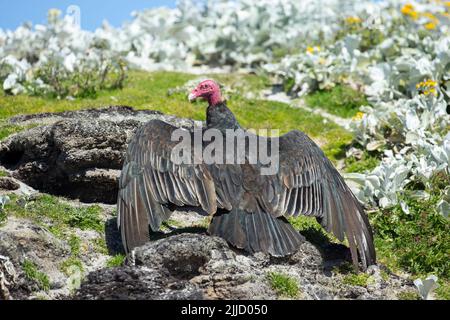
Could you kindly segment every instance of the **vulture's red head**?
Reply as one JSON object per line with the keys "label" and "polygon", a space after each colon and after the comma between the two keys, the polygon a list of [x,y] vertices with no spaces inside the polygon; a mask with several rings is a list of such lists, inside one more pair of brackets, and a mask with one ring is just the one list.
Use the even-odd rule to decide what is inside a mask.
{"label": "vulture's red head", "polygon": [[208,101],[209,105],[213,106],[221,103],[222,99],[220,90],[220,86],[213,80],[205,80],[200,83],[189,95],[189,101],[193,101],[199,98],[202,98]]}

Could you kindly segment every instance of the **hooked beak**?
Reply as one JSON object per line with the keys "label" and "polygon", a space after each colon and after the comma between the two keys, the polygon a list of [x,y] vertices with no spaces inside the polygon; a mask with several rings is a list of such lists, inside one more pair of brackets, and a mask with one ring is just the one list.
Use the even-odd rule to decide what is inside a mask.
{"label": "hooked beak", "polygon": [[197,97],[194,93],[190,93],[188,97],[189,102],[193,102],[194,101],[198,98]]}

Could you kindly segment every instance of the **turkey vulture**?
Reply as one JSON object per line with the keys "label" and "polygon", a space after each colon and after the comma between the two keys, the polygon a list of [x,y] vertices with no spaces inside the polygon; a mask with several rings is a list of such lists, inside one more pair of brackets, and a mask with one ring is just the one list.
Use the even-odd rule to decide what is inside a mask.
{"label": "turkey vulture", "polygon": [[[303,238],[289,223],[285,217],[302,215],[315,217],[327,231],[332,233],[341,241],[347,238],[354,265],[358,267],[358,253],[364,269],[376,262],[372,231],[363,208],[332,164],[317,145],[304,133],[296,130],[279,137],[255,137],[270,144],[278,143],[278,170],[272,174],[262,175],[262,163],[249,163],[246,144],[245,162],[241,163],[208,163],[200,161],[176,163],[171,156],[179,141],[173,141],[172,136],[178,128],[159,120],[152,120],[139,128],[129,145],[120,178],[118,198],[118,222],[124,247],[127,252],[149,240],[149,231],[159,231],[161,223],[167,220],[175,209],[186,206],[200,208],[212,216],[208,230],[209,234],[221,237],[233,246],[252,253],[261,251],[276,256],[284,256],[294,253],[298,248]],[[242,128],[221,97],[219,84],[209,79],[200,83],[189,96],[190,101],[201,98],[208,101],[206,129],[215,129],[223,132],[228,129],[236,130]],[[206,148],[210,142],[204,140],[199,144],[192,143],[192,147]],[[181,128],[191,136],[193,132]]]}

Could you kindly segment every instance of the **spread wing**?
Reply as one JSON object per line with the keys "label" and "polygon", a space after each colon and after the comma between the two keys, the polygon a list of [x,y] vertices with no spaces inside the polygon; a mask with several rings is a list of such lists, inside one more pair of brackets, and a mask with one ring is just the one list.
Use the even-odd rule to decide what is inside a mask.
{"label": "spread wing", "polygon": [[376,258],[371,227],[362,206],[355,197],[341,176],[317,145],[304,133],[297,131],[293,131],[279,138],[280,167],[278,175],[267,176],[261,201],[266,203],[270,207],[269,211],[276,216],[296,216],[300,214],[317,217],[325,229],[333,234],[342,242],[346,236],[351,251],[354,264],[358,265],[358,252],[361,258],[364,268],[375,263]]}
{"label": "spread wing", "polygon": [[[153,120],[139,128],[129,145],[119,183],[118,204],[118,224],[121,231],[124,248],[128,251],[137,246],[144,244],[149,238],[149,226],[154,231],[159,230],[161,223],[169,218],[171,213],[166,205],[173,204],[179,206],[189,206],[202,207],[207,213],[212,214],[217,210],[217,199],[213,180],[210,173],[204,164],[194,164],[192,157],[191,164],[177,164],[171,158],[171,153],[180,141],[172,141],[171,137],[175,130],[183,130],[159,120]],[[185,130],[185,134],[190,136],[193,143],[193,133]]]}

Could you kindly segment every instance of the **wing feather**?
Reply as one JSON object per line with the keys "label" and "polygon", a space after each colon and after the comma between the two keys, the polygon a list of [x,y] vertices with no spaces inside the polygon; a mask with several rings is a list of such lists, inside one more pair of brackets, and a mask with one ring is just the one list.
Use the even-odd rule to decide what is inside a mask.
{"label": "wing feather", "polygon": [[211,214],[215,212],[217,208],[216,192],[214,182],[205,164],[182,164],[178,165],[171,161],[172,150],[179,142],[169,140],[172,134],[177,128],[167,123],[157,120],[153,120],[139,128],[130,143],[127,152],[119,183],[118,204],[118,224],[121,231],[123,243],[127,252],[135,247],[144,244],[149,238],[149,228],[154,231],[159,230],[161,223],[169,218],[171,213],[167,206],[172,204],[178,206],[200,206],[207,212]]}
{"label": "wing feather", "polygon": [[375,263],[376,259],[371,228],[363,208],[346,184],[342,177],[316,144],[303,133],[298,131],[293,131],[279,138],[280,172],[276,175],[266,177],[265,182],[271,185],[274,189],[281,188],[280,195],[273,204],[272,213],[277,217],[283,216],[310,215],[318,218],[325,229],[334,234],[341,242],[346,236],[350,247],[354,264],[358,263],[358,252],[361,258],[363,268]]}

